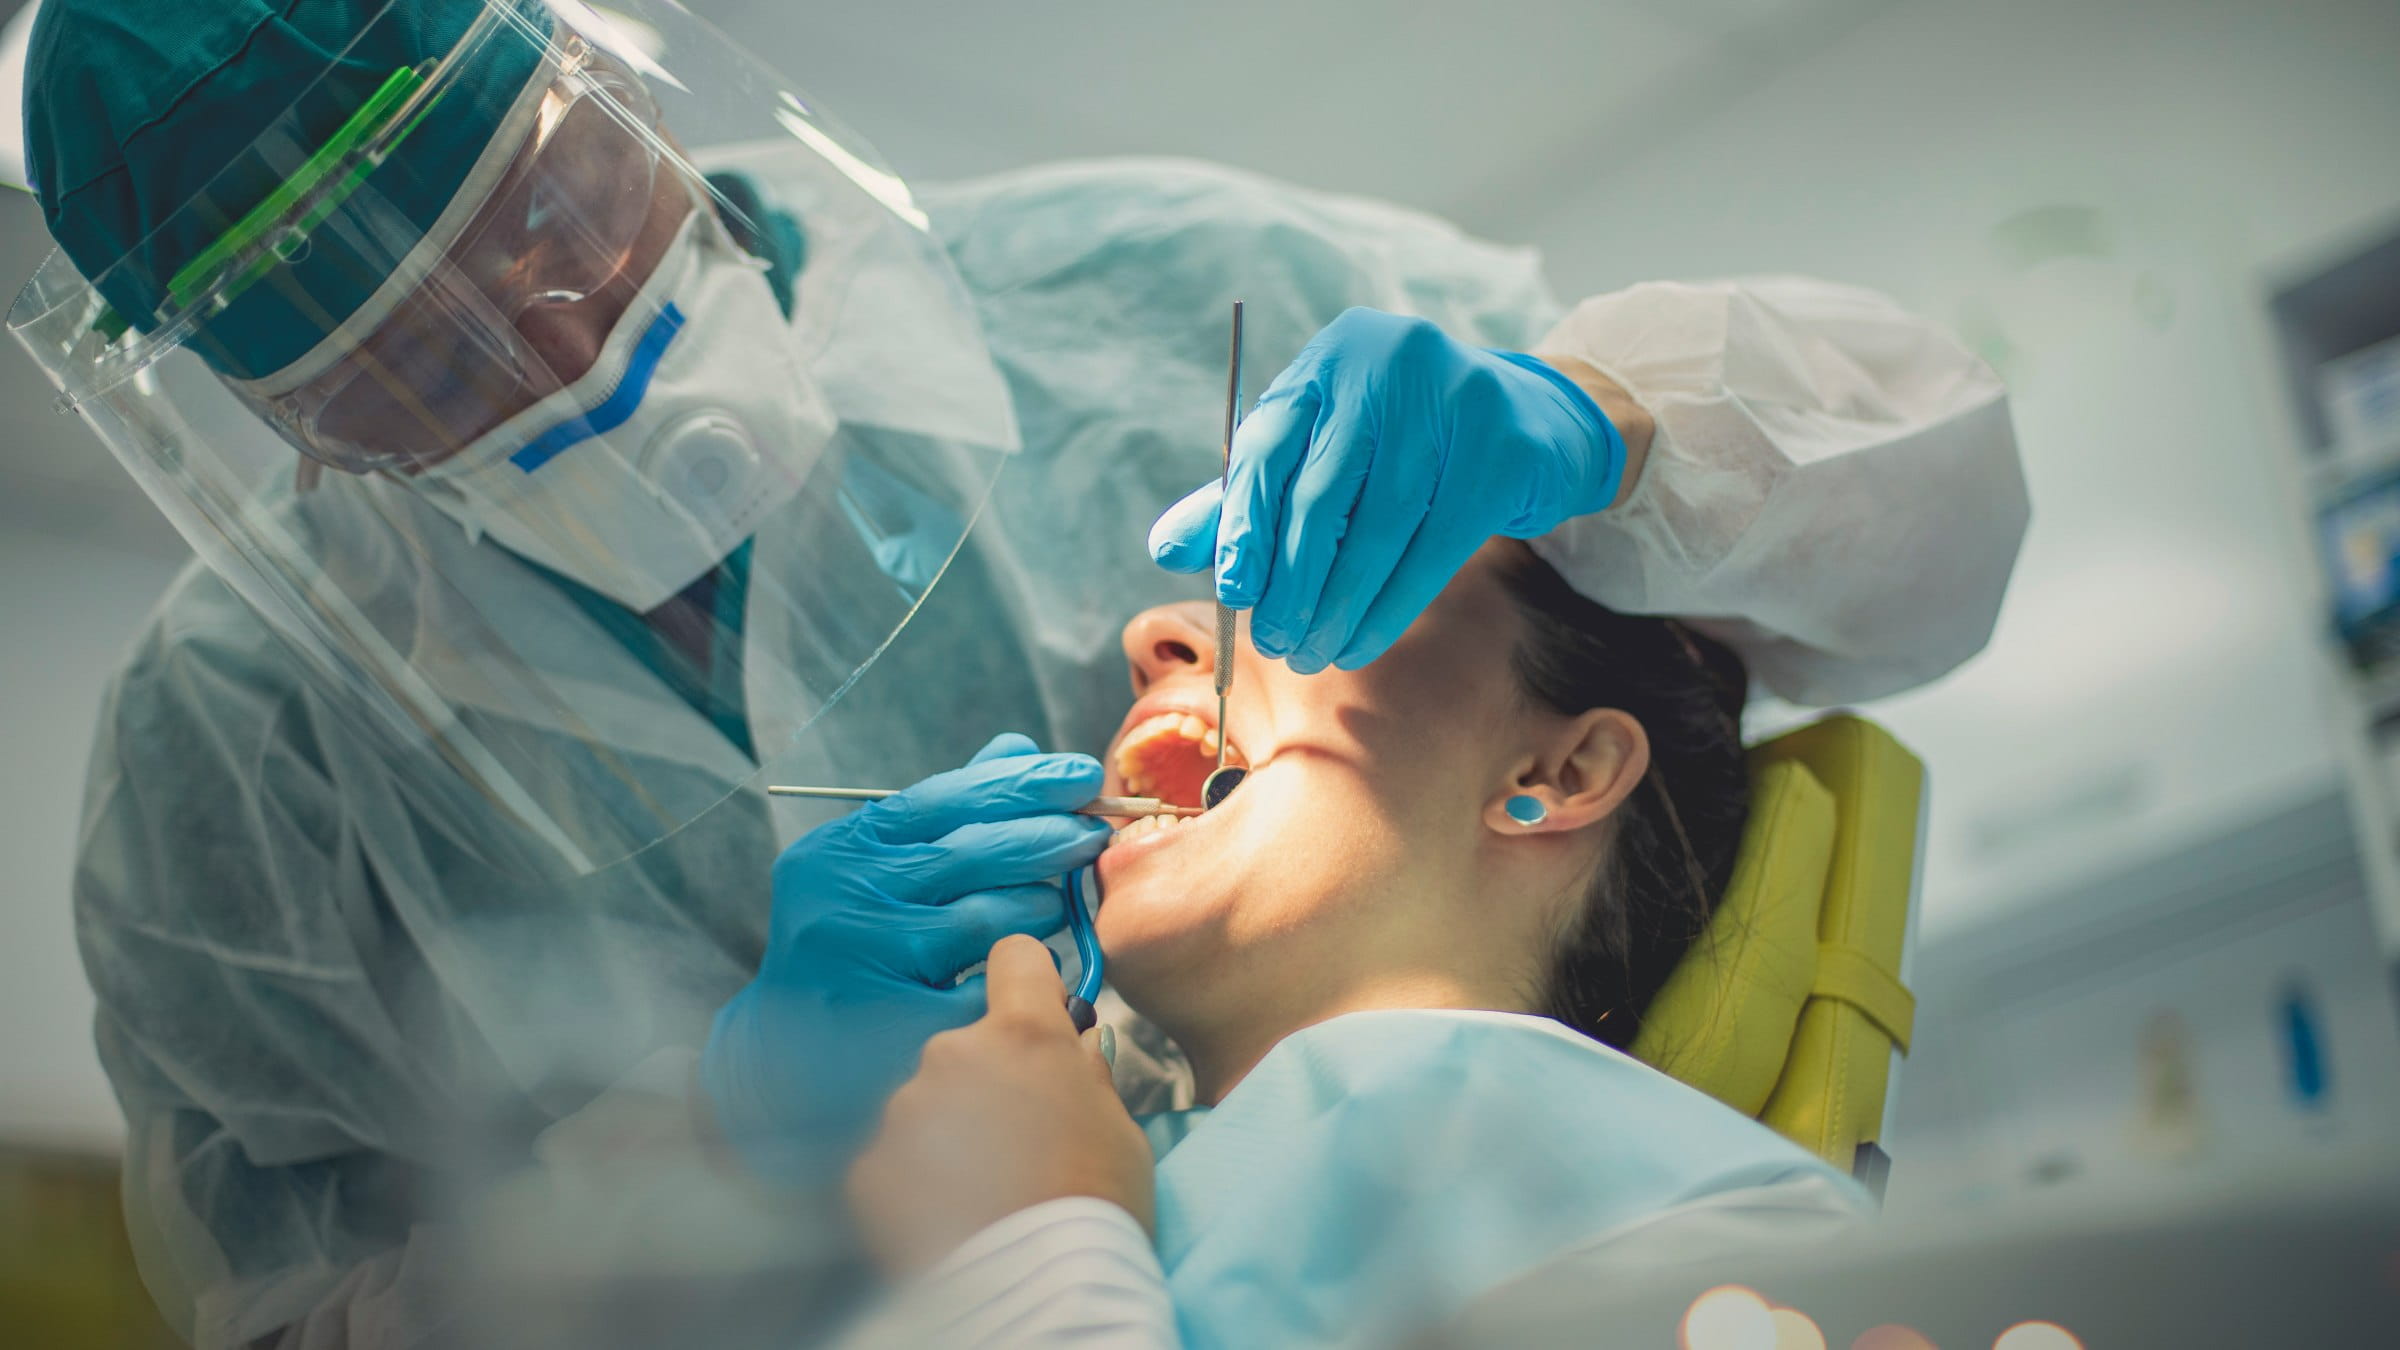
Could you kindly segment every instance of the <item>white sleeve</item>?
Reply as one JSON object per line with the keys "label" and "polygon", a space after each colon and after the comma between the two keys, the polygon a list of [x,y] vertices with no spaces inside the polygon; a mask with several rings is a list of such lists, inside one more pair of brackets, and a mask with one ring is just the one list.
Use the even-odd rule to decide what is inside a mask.
{"label": "white sleeve", "polygon": [[1766,689],[1806,705],[1858,701],[1920,685],[1958,666],[1988,641],[2030,509],[2003,388],[1995,374],[1947,332],[1870,291],[1794,277],[1692,284],[1650,283],[1583,301],[1536,348],[1585,361],[1622,386],[1657,422],[1646,465],[1633,493],[1614,509],[1568,521],[1533,546],[1580,591],[1619,612],[1677,615],[1735,648]]}
{"label": "white sleeve", "polygon": [[1011,1350],[1067,1346],[1088,1350],[1175,1350],[1181,1343],[1164,1277],[1147,1233],[1123,1207],[1093,1197],[1070,1197],[1030,1207],[990,1225],[929,1271],[897,1289],[886,1305],[842,1342],[843,1350],[885,1350],[934,1345],[970,1350]]}

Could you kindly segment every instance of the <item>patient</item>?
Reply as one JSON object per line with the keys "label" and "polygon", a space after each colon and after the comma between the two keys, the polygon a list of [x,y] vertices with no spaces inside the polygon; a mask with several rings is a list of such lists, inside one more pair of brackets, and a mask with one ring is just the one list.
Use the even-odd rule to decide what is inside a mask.
{"label": "patient", "polygon": [[[1748,783],[1738,729],[1746,678],[1729,650],[1670,621],[1621,617],[1581,597],[1520,542],[1488,544],[1384,659],[1361,670],[1299,676],[1240,642],[1226,728],[1227,761],[1252,770],[1223,807],[1187,822],[1164,817],[1129,824],[1102,857],[1099,925],[1112,986],[1186,1051],[1202,1102],[1215,1103],[1283,1034],[1346,1012],[1372,1008],[1473,1008],[1540,1013],[1619,1049],[1631,1045],[1643,1008],[1699,933],[1727,880],[1747,817]],[[1194,804],[1215,752],[1212,607],[1199,602],[1145,611],[1123,630],[1137,698],[1107,756],[1111,790]]]}
{"label": "patient", "polygon": [[[1755,1122],[1620,1054],[1726,885],[1746,820],[1749,787],[1738,729],[1746,676],[1728,650],[1670,620],[1618,616],[1582,598],[1522,542],[1493,540],[1386,656],[1363,669],[1300,676],[1242,644],[1225,727],[1214,727],[1212,610],[1203,603],[1145,611],[1123,630],[1137,698],[1107,756],[1111,790],[1195,803],[1220,735],[1247,780],[1206,816],[1131,822],[1101,857],[1098,926],[1113,987],[1188,1057],[1200,1110],[1148,1118],[1149,1176],[1115,1100],[1041,1043],[1075,1052],[1047,963],[995,950],[987,1021],[935,1041],[852,1181],[867,1234],[896,1269],[934,1269],[917,1283],[916,1332],[956,1340],[1007,1323],[1030,1345],[1068,1329],[1104,1328],[1136,1344],[1379,1344],[1453,1312],[1495,1284],[1572,1251],[1606,1271],[1678,1247],[1676,1232],[1754,1220],[1817,1231],[1863,1204],[1848,1180]],[[986,1178],[1039,1178],[1000,1198]]]}

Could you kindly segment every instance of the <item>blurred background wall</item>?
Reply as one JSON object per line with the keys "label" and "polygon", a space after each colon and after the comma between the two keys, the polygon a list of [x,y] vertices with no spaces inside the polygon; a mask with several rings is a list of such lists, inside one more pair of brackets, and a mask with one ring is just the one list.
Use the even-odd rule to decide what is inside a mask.
{"label": "blurred background wall", "polygon": [[[1921,1053],[1903,1081],[1894,1204],[2084,1196],[2289,1165],[2370,1166],[2400,1095],[2391,967],[2400,911],[2357,681],[2332,638],[2314,539],[2326,447],[2287,374],[2273,297],[2400,230],[2400,7],[2383,0],[2020,0],[1492,0],[1472,6],[1233,0],[1206,6],[702,0],[697,5],[873,141],[908,177],[930,180],[1085,154],[1190,154],[1438,211],[1491,238],[1542,246],[1563,298],[1656,278],[1796,270],[1879,288],[1956,327],[2010,379],[2037,517],[1992,649],[1948,682],[1872,709],[1927,757],[1933,772]],[[12,347],[0,356],[0,749],[0,1141],[83,1152],[112,1146],[115,1110],[92,1054],[67,899],[84,757],[102,683],[184,549]],[[0,272],[22,278],[47,248],[32,201],[0,193]],[[2314,1044],[2315,1089],[2296,1079],[2299,1042]]]}

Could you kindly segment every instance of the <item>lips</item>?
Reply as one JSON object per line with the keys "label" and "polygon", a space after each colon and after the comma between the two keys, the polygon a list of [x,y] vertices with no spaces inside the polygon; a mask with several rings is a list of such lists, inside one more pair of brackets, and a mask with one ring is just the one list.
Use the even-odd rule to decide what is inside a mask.
{"label": "lips", "polygon": [[1117,827],[1107,841],[1097,863],[1104,895],[1137,861],[1162,848],[1171,848],[1177,841],[1218,828],[1217,821],[1225,812],[1221,809],[1201,816],[1182,817],[1163,815],[1113,822]]}

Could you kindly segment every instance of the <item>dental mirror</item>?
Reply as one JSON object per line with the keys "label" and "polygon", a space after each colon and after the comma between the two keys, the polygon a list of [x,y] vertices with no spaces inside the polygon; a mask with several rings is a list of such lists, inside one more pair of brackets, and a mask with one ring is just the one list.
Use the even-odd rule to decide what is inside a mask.
{"label": "dental mirror", "polygon": [[1246,776],[1247,770],[1236,765],[1215,769],[1204,782],[1202,792],[1202,802],[1204,809],[1212,809],[1221,804],[1239,786]]}

